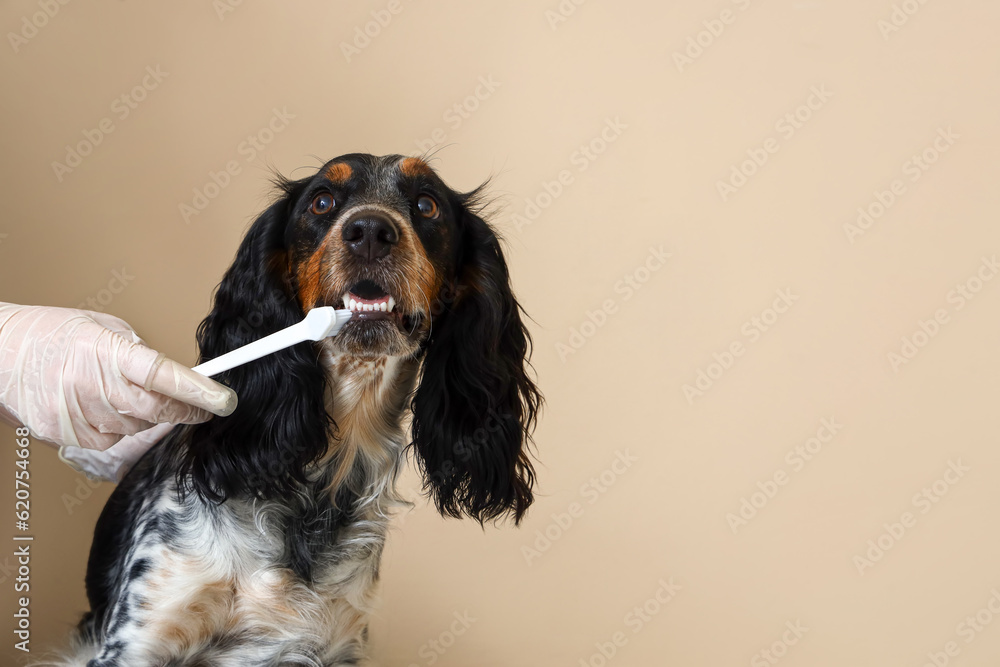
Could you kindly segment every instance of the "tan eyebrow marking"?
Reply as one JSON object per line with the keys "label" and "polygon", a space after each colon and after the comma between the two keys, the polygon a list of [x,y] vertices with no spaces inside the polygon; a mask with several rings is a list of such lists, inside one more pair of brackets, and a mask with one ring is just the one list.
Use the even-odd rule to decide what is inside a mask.
{"label": "tan eyebrow marking", "polygon": [[328,180],[336,184],[342,184],[348,180],[349,180],[353,172],[351,166],[345,163],[335,163],[328,167],[324,174]]}
{"label": "tan eyebrow marking", "polygon": [[408,177],[415,177],[421,175],[429,175],[433,173],[431,167],[425,162],[418,158],[409,157],[404,159],[400,162],[400,169],[403,174]]}

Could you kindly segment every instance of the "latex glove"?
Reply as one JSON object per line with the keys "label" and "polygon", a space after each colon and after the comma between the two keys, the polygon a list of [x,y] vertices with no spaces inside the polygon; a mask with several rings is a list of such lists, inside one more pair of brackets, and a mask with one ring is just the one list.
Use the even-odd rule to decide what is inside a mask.
{"label": "latex glove", "polygon": [[106,450],[102,451],[77,447],[59,447],[59,458],[71,467],[93,478],[118,483],[141,456],[175,427],[171,424],[159,424],[132,436],[126,436]]}
{"label": "latex glove", "polygon": [[34,437],[61,445],[75,445],[104,451],[126,435],[134,435],[158,423],[196,423],[209,420],[212,413],[223,417],[232,413],[237,403],[235,392],[148,348],[127,323],[107,314],[71,309],[0,304],[0,409],[0,415],[26,426]]}

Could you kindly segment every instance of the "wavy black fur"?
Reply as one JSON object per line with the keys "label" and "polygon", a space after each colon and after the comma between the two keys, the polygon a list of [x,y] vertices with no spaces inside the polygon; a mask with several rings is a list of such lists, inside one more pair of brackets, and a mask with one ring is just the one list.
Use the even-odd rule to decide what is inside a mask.
{"label": "wavy black fur", "polygon": [[[442,515],[459,517],[465,514],[481,522],[498,519],[509,512],[518,523],[533,500],[534,471],[527,450],[542,397],[526,370],[532,341],[521,319],[521,309],[511,290],[508,270],[496,233],[478,213],[480,190],[465,194],[449,193],[457,218],[456,261],[452,297],[439,300],[428,341],[424,344],[421,380],[411,402],[413,446],[425,475],[425,485]],[[230,497],[248,495],[264,499],[289,496],[304,484],[306,467],[325,453],[335,426],[324,408],[325,376],[312,344],[304,343],[228,372],[218,379],[236,390],[240,403],[234,415],[192,427],[189,446],[184,449],[176,478],[206,500],[220,502]],[[289,215],[303,182],[282,182],[285,196],[255,220],[216,294],[214,308],[197,330],[202,358],[208,360],[292,324],[304,317],[287,273]]]}
{"label": "wavy black fur", "polygon": [[[266,499],[286,497],[306,482],[305,467],[325,453],[334,425],[324,406],[325,374],[312,343],[303,343],[229,371],[215,378],[235,390],[239,399],[237,410],[229,417],[193,426],[176,475],[182,489],[187,481],[202,498],[216,502],[243,495]],[[294,294],[287,273],[287,220],[300,183],[285,183],[285,196],[267,209],[252,225],[216,293],[214,308],[198,328],[198,341],[202,361],[209,360],[300,321],[305,315]]]}
{"label": "wavy black fur", "polygon": [[455,298],[442,302],[425,349],[420,383],[411,403],[413,443],[426,475],[425,483],[442,515],[460,517],[464,513],[481,522],[498,519],[509,512],[518,524],[533,500],[532,490],[535,475],[527,450],[542,397],[526,370],[532,341],[521,319],[521,308],[511,290],[509,275],[497,235],[476,212],[479,191],[454,197],[459,217],[460,243]]}
{"label": "wavy black fur", "polygon": [[[331,471],[309,466],[324,455],[337,429],[326,409],[327,373],[311,343],[304,343],[227,372],[218,379],[236,389],[240,402],[233,416],[176,428],[131,469],[106,504],[97,526],[86,581],[91,610],[80,623],[80,654],[98,652],[90,667],[123,667],[133,640],[153,646],[160,640],[150,629],[182,612],[144,607],[150,584],[169,575],[178,560],[195,572],[214,556],[212,549],[190,541],[216,515],[217,505],[228,501],[232,508],[253,506],[246,498],[270,499],[281,517],[280,546],[265,554],[245,554],[253,566],[288,570],[305,585],[343,575],[336,569],[341,558],[358,565],[352,576],[376,578],[386,523],[359,515],[357,496],[347,483],[330,493]],[[542,398],[526,370],[531,346],[496,234],[479,214],[479,191],[463,195],[451,191],[433,175],[420,172],[419,189],[409,180],[398,180],[400,193],[432,192],[448,212],[434,224],[413,225],[438,276],[449,285],[433,306],[430,334],[417,353],[423,357],[419,383],[410,401],[414,451],[425,476],[426,487],[442,515],[489,521],[511,515],[519,523],[531,503],[535,476],[527,451]],[[213,309],[197,330],[202,360],[208,360],[295,323],[303,318],[290,257],[316,251],[330,223],[315,219],[311,227],[302,213],[322,172],[309,179],[282,183],[283,195],[252,224],[215,295]],[[243,629],[235,634],[209,635],[183,659],[176,644],[161,642],[162,664],[213,664],[258,641],[263,658],[251,664],[285,664],[281,650],[308,647],[314,636],[293,638],[282,647]],[[399,175],[399,156],[350,156],[338,158],[352,165],[357,183],[383,186]],[[342,653],[327,655],[323,664],[359,664],[364,642],[330,620],[325,635],[349,637]],[[237,522],[236,531],[248,534],[258,527]],[[372,541],[355,544],[361,527]],[[229,537],[221,522],[218,537],[224,544]],[[346,187],[339,194],[348,202],[354,191]],[[247,574],[233,569],[228,574],[235,580]],[[235,554],[238,541],[224,545]],[[171,479],[184,498],[176,498]]]}

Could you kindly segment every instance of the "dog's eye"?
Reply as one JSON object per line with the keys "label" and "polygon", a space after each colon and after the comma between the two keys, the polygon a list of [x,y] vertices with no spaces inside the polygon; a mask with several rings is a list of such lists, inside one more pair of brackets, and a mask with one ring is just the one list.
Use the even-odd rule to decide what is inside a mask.
{"label": "dog's eye", "polygon": [[332,210],[336,203],[333,197],[330,193],[321,193],[314,198],[310,209],[312,213],[319,215],[327,213]]}
{"label": "dog's eye", "polygon": [[438,205],[435,199],[427,195],[422,195],[417,200],[416,204],[419,211],[423,217],[432,219],[438,217],[439,211]]}

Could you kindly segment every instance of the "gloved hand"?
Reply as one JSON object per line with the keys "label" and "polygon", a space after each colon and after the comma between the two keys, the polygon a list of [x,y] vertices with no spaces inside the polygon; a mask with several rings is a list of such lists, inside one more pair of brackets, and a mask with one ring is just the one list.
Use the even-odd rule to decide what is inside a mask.
{"label": "gloved hand", "polygon": [[61,445],[75,445],[104,451],[126,435],[133,435],[160,423],[199,423],[211,418],[210,412],[223,417],[232,413],[237,403],[235,392],[149,349],[126,322],[104,313],[49,307],[23,306],[0,303],[0,418],[25,425],[35,437]]}
{"label": "gloved hand", "polygon": [[92,478],[118,483],[141,456],[175,427],[173,424],[158,424],[135,435],[126,436],[106,450],[102,451],[77,447],[59,447],[59,458],[68,465],[78,471],[86,474]]}

